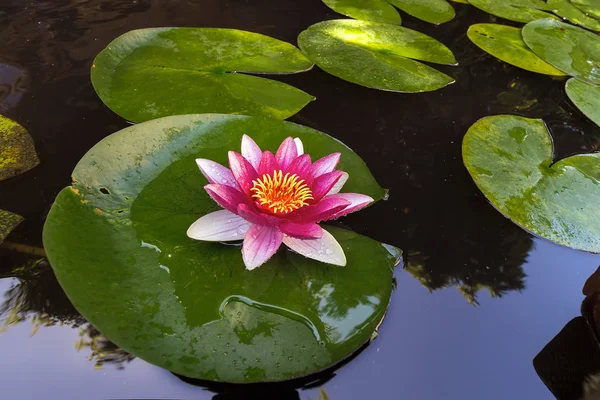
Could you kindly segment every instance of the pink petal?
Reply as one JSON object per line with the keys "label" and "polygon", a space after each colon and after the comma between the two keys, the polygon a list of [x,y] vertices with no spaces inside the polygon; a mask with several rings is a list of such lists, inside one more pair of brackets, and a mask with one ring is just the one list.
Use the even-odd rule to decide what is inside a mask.
{"label": "pink petal", "polygon": [[235,214],[237,212],[237,208],[239,204],[244,203],[248,201],[247,197],[237,189],[235,189],[230,186],[219,184],[209,184],[204,187],[210,197],[222,207],[231,212]]}
{"label": "pink petal", "polygon": [[324,220],[331,219],[333,215],[343,210],[351,204],[350,202],[342,198],[336,198],[337,194],[333,196],[329,196],[323,199],[319,203],[309,206],[303,207],[290,214],[288,218],[291,221],[301,223],[318,222]]}
{"label": "pink petal", "polygon": [[242,249],[242,257],[247,269],[252,270],[263,264],[271,258],[276,252],[282,243],[283,235],[277,228],[257,225],[252,225],[246,233]]}
{"label": "pink petal", "polygon": [[311,170],[311,162],[310,155],[306,154],[303,154],[292,161],[288,167],[287,172],[291,174],[296,174],[309,185],[312,183],[312,178],[310,174]]}
{"label": "pink petal", "polygon": [[325,197],[322,201],[333,198],[347,201],[351,204],[344,209],[336,213],[327,219],[333,219],[337,218],[359,210],[365,207],[375,200],[369,196],[361,194],[353,193],[342,193],[340,194],[336,194]]}
{"label": "pink petal", "polygon": [[296,137],[294,140],[297,148],[297,152],[299,156],[304,154],[304,148],[302,140],[300,138]]}
{"label": "pink petal", "polygon": [[334,237],[328,232],[323,229],[323,237],[316,239],[299,239],[284,235],[283,239],[283,243],[290,248],[303,256],[325,263],[341,266],[345,266],[347,261],[343,249]]}
{"label": "pink petal", "polygon": [[349,173],[343,172],[342,176],[340,178],[327,194],[328,195],[336,194],[339,193],[347,181],[349,177]]}
{"label": "pink petal", "polygon": [[282,142],[275,156],[278,163],[281,169],[285,171],[289,165],[298,155],[297,147],[295,142],[293,138],[289,137]]}
{"label": "pink petal", "polygon": [[252,224],[240,217],[226,210],[219,210],[203,216],[192,224],[187,231],[187,236],[195,240],[210,241],[229,241],[240,240],[244,238],[247,231]]}
{"label": "pink petal", "polygon": [[244,134],[242,138],[241,147],[241,152],[242,156],[248,160],[255,170],[258,170],[260,162],[262,156],[262,152],[260,148],[253,139],[248,136],[249,135]]}
{"label": "pink petal", "polygon": [[250,197],[251,195],[250,189],[253,187],[253,180],[258,179],[258,174],[252,165],[240,154],[229,150],[228,157],[229,155],[229,163],[231,171],[237,182],[242,192]]}
{"label": "pink petal", "polygon": [[200,170],[210,183],[215,183],[224,184],[238,189],[238,185],[232,173],[229,169],[225,167],[220,164],[210,160],[198,158],[196,162]]}
{"label": "pink petal", "polygon": [[312,190],[313,202],[318,202],[330,191],[343,175],[343,171],[334,171],[323,174],[316,178],[312,184]]}
{"label": "pink petal", "polygon": [[289,236],[301,239],[313,239],[322,237],[323,233],[323,229],[319,225],[315,223],[288,223],[279,227],[280,231]]}
{"label": "pink petal", "polygon": [[312,173],[315,178],[326,173],[334,171],[336,167],[339,162],[341,155],[341,153],[333,153],[320,159],[314,162],[312,166]]}
{"label": "pink petal", "polygon": [[237,214],[241,217],[250,222],[254,224],[262,225],[267,226],[276,226],[280,225],[283,221],[277,217],[260,213],[258,210],[245,204],[239,204],[237,210]]}
{"label": "pink petal", "polygon": [[265,173],[270,175],[275,171],[280,169],[279,165],[276,160],[275,156],[269,151],[265,151],[262,156],[259,167],[258,172],[261,178]]}

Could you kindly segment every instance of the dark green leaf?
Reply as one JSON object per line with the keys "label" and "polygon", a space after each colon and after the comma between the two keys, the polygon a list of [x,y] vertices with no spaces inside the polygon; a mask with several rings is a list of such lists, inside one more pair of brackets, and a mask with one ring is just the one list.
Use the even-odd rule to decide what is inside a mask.
{"label": "dark green leaf", "polygon": [[344,268],[319,263],[282,248],[268,263],[253,271],[245,270],[239,246],[194,241],[186,237],[186,229],[197,218],[218,208],[202,189],[206,182],[193,162],[197,156],[225,162],[228,150],[238,150],[243,132],[250,135],[265,149],[273,150],[287,136],[300,137],[313,159],[335,151],[343,152],[340,167],[351,175],[345,190],[366,193],[380,200],[384,193],[358,156],[338,141],[320,132],[292,123],[229,115],[193,115],[168,117],[129,127],[102,140],[84,156],[73,173],[75,184],[61,192],[51,210],[44,228],[44,246],[59,281],[79,311],[105,335],[122,348],[152,363],[186,376],[216,381],[239,382],[273,381],[303,376],[330,366],[347,357],[369,339],[384,315],[391,293],[392,270],[399,256],[398,250],[346,230],[328,228],[346,252],[348,263]]}
{"label": "dark green leaf", "polygon": [[37,155],[32,138],[28,133],[26,129],[14,121],[6,117],[0,115],[0,181],[19,175],[37,166],[40,162]]}
{"label": "dark green leaf", "polygon": [[544,61],[529,49],[524,42],[521,35],[521,29],[504,25],[494,24],[474,24],[469,29],[467,34],[470,40],[483,50],[505,62],[518,67],[531,71],[548,75],[563,76],[565,74]]}
{"label": "dark green leaf", "polygon": [[582,81],[572,78],[566,82],[566,92],[571,101],[591,120],[599,126],[600,126],[600,87],[586,83]]}
{"label": "dark green leaf", "polygon": [[462,150],[464,163],[478,187],[492,204],[503,214],[528,231],[559,244],[592,252],[600,252],[600,210],[598,206],[600,199],[600,153],[575,155],[553,163],[552,139],[543,121],[507,115],[484,118],[473,125],[464,138]]}
{"label": "dark green leaf", "polygon": [[396,24],[401,24],[401,19],[400,15],[394,7],[384,0],[322,0],[326,5],[333,10],[339,13],[355,19],[377,22]]}
{"label": "dark green leaf", "polygon": [[544,19],[528,23],[522,30],[523,39],[529,48],[544,60],[560,70],[579,79],[596,84],[600,84],[600,37],[584,29],[552,19]]}
{"label": "dark green leaf", "polygon": [[558,15],[566,19],[572,23],[592,30],[599,31],[600,29],[600,21],[594,18],[590,18],[585,13],[575,6],[568,0],[548,0],[548,6]]}
{"label": "dark green leaf", "polygon": [[468,0],[470,4],[484,11],[496,16],[513,21],[525,23],[543,18],[555,18],[555,16],[545,11],[550,9],[545,2],[538,0]]}
{"label": "dark green leaf", "polygon": [[314,98],[304,92],[286,84],[247,74],[287,74],[300,72],[310,69],[312,65],[294,45],[260,34],[232,29],[210,28],[155,28],[130,31],[114,40],[95,59],[91,72],[92,83],[102,101],[116,113],[133,122],[140,122],[170,115],[210,112],[253,115],[284,119],[294,114]]}
{"label": "dark green leaf", "polygon": [[313,25],[299,35],[298,42],[303,52],[322,69],[335,76],[360,85],[376,89],[400,92],[422,92],[436,90],[454,82],[452,78],[415,60],[425,61],[442,64],[457,64],[453,54],[447,47],[427,35],[405,28],[388,24],[379,24],[365,21],[347,20],[330,20]]}
{"label": "dark green leaf", "polygon": [[0,245],[4,241],[11,231],[23,221],[22,217],[16,214],[0,209]]}

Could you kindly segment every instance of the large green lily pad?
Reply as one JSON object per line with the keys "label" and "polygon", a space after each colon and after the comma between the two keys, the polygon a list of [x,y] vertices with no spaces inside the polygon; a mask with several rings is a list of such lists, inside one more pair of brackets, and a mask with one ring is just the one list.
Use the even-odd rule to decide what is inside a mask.
{"label": "large green lily pad", "polygon": [[570,0],[572,4],[581,10],[586,14],[596,19],[600,19],[600,0]]}
{"label": "large green lily pad", "polygon": [[0,181],[19,175],[37,166],[40,162],[36,152],[33,140],[25,128],[16,122],[6,117],[0,115]]}
{"label": "large green lily pad", "polygon": [[0,209],[0,244],[3,242],[13,229],[17,227],[24,219],[18,215],[5,210]]}
{"label": "large green lily pad", "polygon": [[600,85],[600,36],[578,27],[552,19],[544,19],[528,23],[522,30],[523,39],[529,48],[543,59],[558,69],[581,80]]}
{"label": "large green lily pad", "polygon": [[294,45],[260,34],[232,29],[212,28],[154,28],[130,31],[111,42],[95,59],[91,72],[92,83],[101,100],[110,108],[125,119],[135,122],[140,122],[170,115],[211,112],[253,115],[284,119],[296,113],[314,98],[305,92],[283,83],[248,74],[288,74],[306,71],[313,66]]}
{"label": "large green lily pad", "polygon": [[463,141],[462,153],[465,165],[477,185],[491,203],[503,214],[527,231],[562,245],[591,252],[600,252],[600,162],[600,153],[576,155],[554,162],[552,139],[543,121],[516,116],[500,115],[485,118],[475,123],[468,131]]}
{"label": "large green lily pad", "polygon": [[377,89],[400,92],[424,92],[438,89],[455,82],[452,78],[416,60],[452,65],[457,63],[451,51],[441,43],[426,35],[400,26],[353,20],[330,20],[313,25],[299,35],[298,44],[302,51],[323,70],[342,79],[364,86]]}
{"label": "large green lily pad", "polygon": [[599,126],[600,126],[600,87],[586,83],[576,79],[572,78],[566,82],[566,92],[571,101],[591,120]]}
{"label": "large green lily pad", "polygon": [[554,13],[566,19],[572,23],[592,30],[599,31],[600,29],[600,20],[587,16],[583,11],[573,5],[570,0],[547,0],[548,7],[551,7]]}
{"label": "large green lily pad", "polygon": [[468,30],[467,35],[472,42],[485,51],[503,61],[523,69],[535,72],[549,75],[562,76],[565,74],[544,61],[529,49],[524,42],[521,35],[521,29],[509,26],[496,24],[473,24]]}
{"label": "large green lily pad", "polygon": [[550,10],[550,9],[544,1],[538,0],[468,0],[470,4],[484,11],[496,16],[509,20],[525,23],[539,19],[546,18],[555,18],[555,16],[545,11]]}
{"label": "large green lily pad", "polygon": [[184,115],[164,118],[129,127],[104,139],[83,157],[73,172],[74,184],[60,192],[50,212],[44,229],[43,238],[48,257],[60,283],[75,306],[97,328],[120,347],[152,363],[189,377],[228,382],[276,381],[306,375],[332,365],[347,357],[370,339],[384,315],[391,294],[392,270],[399,257],[399,251],[349,231],[328,227],[344,249],[348,262],[344,268],[315,262],[283,248],[266,264],[250,272],[244,267],[239,246],[190,240],[185,232],[198,217],[219,208],[203,190],[206,180],[197,169],[194,158],[201,157],[225,163],[228,149],[239,149],[242,134],[249,134],[264,149],[274,150],[286,136],[301,137],[305,149],[314,159],[335,151],[343,152],[340,168],[350,173],[346,191],[366,193],[379,200],[385,194],[360,158],[340,142],[320,132],[293,123],[230,115]]}
{"label": "large green lily pad", "polygon": [[450,21],[455,15],[454,8],[445,0],[322,0],[326,5],[338,13],[357,19],[375,22],[397,24],[401,24],[401,16],[393,6],[398,8],[415,17],[430,23],[439,24]]}

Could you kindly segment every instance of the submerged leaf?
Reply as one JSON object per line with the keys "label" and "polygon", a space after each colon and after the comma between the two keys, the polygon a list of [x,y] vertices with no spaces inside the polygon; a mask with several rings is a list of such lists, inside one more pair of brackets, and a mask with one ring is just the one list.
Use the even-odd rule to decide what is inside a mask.
{"label": "submerged leaf", "polygon": [[550,64],[569,75],[594,84],[600,84],[600,36],[578,27],[552,19],[544,19],[528,23],[522,30],[523,39],[529,48],[535,53]]}
{"label": "submerged leaf", "polygon": [[452,78],[416,60],[452,65],[457,63],[451,51],[441,43],[430,37],[419,32],[398,26],[353,20],[330,20],[313,25],[299,35],[298,43],[303,52],[323,70],[342,79],[364,86],[377,89],[400,92],[422,92],[435,90],[455,82]]}
{"label": "submerged leaf", "polygon": [[0,209],[0,245],[4,241],[11,231],[23,221],[22,217],[16,214]]}
{"label": "submerged leaf", "polygon": [[19,175],[33,168],[39,164],[39,159],[37,155],[33,141],[26,129],[14,121],[6,117],[0,115],[0,181]]}
{"label": "submerged leaf", "polygon": [[207,182],[196,166],[195,158],[213,159],[225,163],[228,149],[238,150],[243,133],[252,136],[263,150],[274,150],[288,136],[300,138],[313,159],[338,151],[342,153],[340,166],[351,175],[344,189],[368,194],[379,200],[385,194],[360,158],[338,140],[309,128],[287,122],[240,116],[210,114],[166,117],[129,127],[106,138],[95,146],[82,158],[72,174],[76,184],[61,191],[45,223],[43,238],[49,260],[62,287],[83,315],[119,347],[150,362],[185,376],[215,381],[236,382],[278,381],[306,375],[333,365],[347,357],[370,339],[384,315],[391,295],[393,266],[397,263],[397,251],[368,238],[343,229],[327,228],[345,250],[348,263],[345,268],[320,263],[283,248],[261,267],[253,271],[245,270],[239,246],[194,241],[186,236],[186,229],[199,217],[218,208],[202,188]]}
{"label": "submerged leaf", "polygon": [[572,78],[566,82],[566,92],[571,101],[591,120],[599,126],[600,126],[600,87]]}
{"label": "submerged leaf", "polygon": [[116,113],[133,122],[140,122],[170,115],[209,112],[253,115],[284,119],[296,113],[314,98],[310,95],[289,85],[249,74],[288,74],[300,72],[310,69],[312,65],[297,48],[290,44],[264,35],[232,29],[212,28],[154,28],[130,31],[114,40],[96,57],[91,72],[92,83],[101,100]]}
{"label": "submerged leaf", "polygon": [[539,73],[558,76],[564,76],[565,74],[544,61],[529,49],[524,42],[521,35],[521,29],[509,26],[496,24],[474,24],[469,29],[467,33],[470,40],[479,47],[485,51],[503,61],[520,68]]}
{"label": "submerged leaf", "polygon": [[543,18],[555,18],[555,16],[545,11],[550,9],[544,1],[538,0],[468,0],[470,4],[484,11],[496,16],[513,21],[525,23]]}
{"label": "submerged leaf", "polygon": [[600,252],[600,210],[597,205],[600,201],[600,153],[574,155],[553,163],[553,148],[552,139],[543,121],[508,115],[502,115],[485,118],[477,122],[469,129],[463,141],[462,153],[465,165],[478,187],[495,208],[525,230],[559,244],[591,252]]}

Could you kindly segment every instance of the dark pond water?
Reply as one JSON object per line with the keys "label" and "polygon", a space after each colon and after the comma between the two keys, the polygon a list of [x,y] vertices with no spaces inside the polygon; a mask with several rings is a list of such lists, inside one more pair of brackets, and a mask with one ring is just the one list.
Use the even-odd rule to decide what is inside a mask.
{"label": "dark pond water", "polygon": [[[465,36],[471,23],[494,21],[492,17],[469,6],[456,4],[457,18],[439,27],[404,16],[405,26],[425,32],[451,47],[460,62],[460,67],[439,67],[458,81],[449,87],[427,94],[395,94],[366,89],[330,76],[316,68],[305,74],[277,77],[318,97],[292,120],[336,136],[362,155],[383,187],[390,188],[390,199],[344,220],[352,229],[405,250],[405,268],[397,270],[397,286],[380,336],[351,362],[334,372],[291,384],[243,387],[221,386],[204,387],[185,382],[170,373],[120,351],[97,332],[72,308],[45,262],[32,265],[38,257],[0,248],[0,399],[225,399],[238,398],[317,399],[320,387],[325,387],[332,399],[554,399],[534,370],[532,359],[580,310],[583,283],[600,264],[600,256],[570,250],[530,236],[494,210],[479,192],[463,166],[460,153],[462,137],[470,125],[483,116],[508,112],[545,119],[554,135],[557,159],[578,152],[596,151],[600,146],[600,129],[584,118],[569,102],[563,91],[564,80],[529,73],[499,62],[476,48]],[[162,26],[207,26],[236,28],[258,32],[294,43],[298,33],[313,23],[339,17],[317,0],[12,0],[0,0],[0,110],[26,127],[34,138],[42,165],[23,175],[0,183],[0,207],[23,215],[27,219],[8,239],[10,243],[41,248],[41,226],[57,192],[70,183],[70,172],[83,154],[101,139],[128,124],[101,104],[91,85],[88,72],[95,55],[115,37],[131,29]]]}

